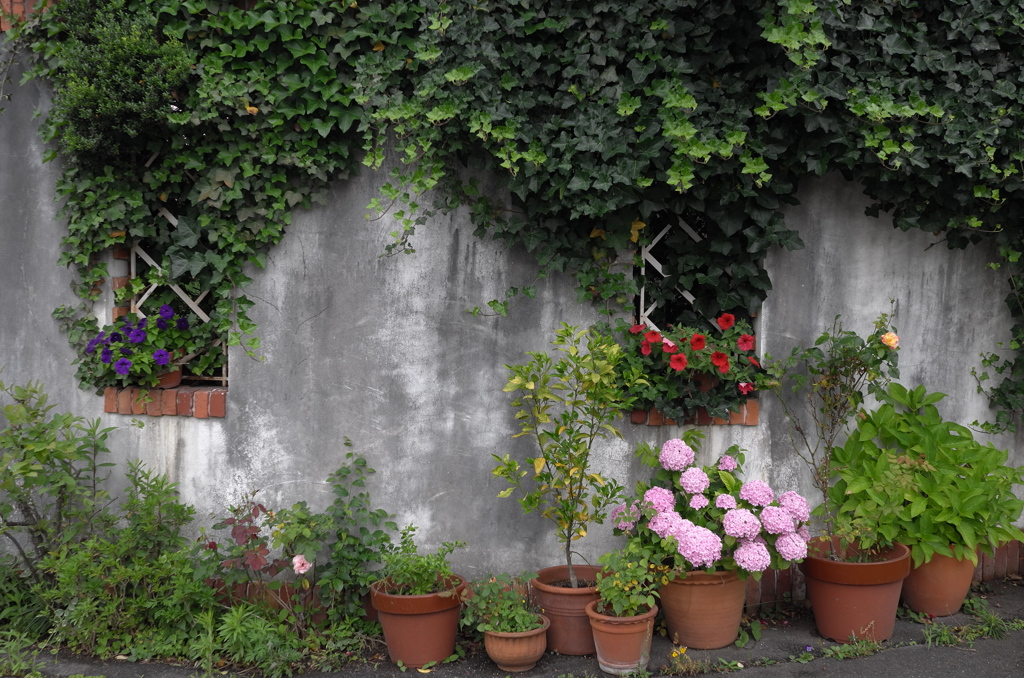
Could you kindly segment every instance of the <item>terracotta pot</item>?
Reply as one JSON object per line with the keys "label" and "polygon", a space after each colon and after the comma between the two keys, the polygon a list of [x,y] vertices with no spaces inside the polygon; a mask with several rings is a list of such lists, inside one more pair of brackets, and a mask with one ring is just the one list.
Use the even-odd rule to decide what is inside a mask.
{"label": "terracotta pot", "polygon": [[521,672],[531,670],[544,654],[547,646],[547,632],[551,621],[541,613],[542,627],[524,632],[507,632],[485,631],[485,649],[488,655],[502,671],[515,672]]}
{"label": "terracotta pot", "polygon": [[952,557],[934,554],[930,561],[912,569],[903,584],[902,597],[907,606],[913,611],[937,617],[953,615],[957,613],[969,591],[975,566],[969,559],[958,560]]}
{"label": "terracotta pot", "polygon": [[401,662],[405,667],[418,668],[430,662],[441,662],[453,654],[455,649],[455,640],[460,614],[460,596],[467,583],[462,577],[454,575],[445,579],[446,595],[436,593],[423,595],[393,595],[385,592],[388,586],[387,580],[378,581],[371,586],[371,601],[379,616],[391,660],[395,663]]}
{"label": "terracotta pot", "polygon": [[733,643],[738,637],[745,599],[746,582],[739,579],[736,572],[718,572],[710,574],[700,571],[686,573],[685,577],[676,576],[658,590],[668,629],[669,637],[672,642],[692,649],[717,649]]}
{"label": "terracotta pot", "polygon": [[[852,640],[882,641],[888,639],[893,633],[902,585],[910,570],[910,550],[902,544],[894,544],[893,548],[881,554],[880,559],[873,562],[844,562],[810,554],[800,566],[805,576],[808,597],[814,614],[817,630],[821,635],[841,643],[848,643]],[[819,546],[817,553],[824,555],[824,547]]]}
{"label": "terracotta pot", "polygon": [[599,665],[602,671],[615,675],[627,675],[646,670],[649,663],[654,621],[658,609],[656,605],[649,611],[641,615],[626,617],[607,616],[597,612],[596,608],[600,601],[593,601],[585,607],[593,633]]}
{"label": "terracotta pot", "polygon": [[[568,567],[563,565],[540,570],[537,577],[531,581],[533,603],[550,619],[550,627],[547,634],[548,650],[565,655],[585,655],[595,653],[594,638],[585,609],[588,604],[598,599],[596,587],[568,588],[553,586],[548,583],[568,579]],[[573,565],[578,579],[596,582],[596,575],[600,568],[588,565]]]}
{"label": "terracotta pot", "polygon": [[159,382],[155,388],[165,389],[178,387],[182,379],[183,369],[179,365],[177,368],[159,375]]}

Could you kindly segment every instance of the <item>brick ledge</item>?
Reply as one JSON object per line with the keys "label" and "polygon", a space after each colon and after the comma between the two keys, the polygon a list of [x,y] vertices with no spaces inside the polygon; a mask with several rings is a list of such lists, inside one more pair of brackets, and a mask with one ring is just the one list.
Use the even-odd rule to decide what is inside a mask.
{"label": "brick ledge", "polygon": [[191,386],[183,386],[170,389],[146,389],[139,387],[129,387],[121,389],[114,387],[106,387],[104,391],[104,412],[123,415],[172,416],[182,416],[200,418],[222,418],[226,416],[226,403],[227,389],[223,387]]}

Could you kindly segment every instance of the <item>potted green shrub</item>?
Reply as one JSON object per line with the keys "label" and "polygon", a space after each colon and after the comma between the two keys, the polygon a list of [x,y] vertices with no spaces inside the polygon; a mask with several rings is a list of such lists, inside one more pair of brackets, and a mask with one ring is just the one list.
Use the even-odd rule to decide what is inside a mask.
{"label": "potted green shrub", "polygon": [[506,480],[511,486],[498,495],[504,498],[521,491],[520,503],[526,514],[538,509],[555,524],[558,540],[564,546],[565,565],[541,569],[532,584],[536,602],[551,619],[547,648],[562,654],[580,655],[594,653],[593,639],[584,609],[597,595],[593,586],[597,568],[574,564],[572,556],[574,543],[586,535],[590,523],[603,523],[609,507],[617,501],[622,489],[618,483],[592,470],[591,463],[594,443],[610,435],[622,437],[612,423],[632,406],[632,397],[626,396],[616,383],[616,368],[622,359],[621,347],[610,337],[591,329],[581,330],[563,323],[553,342],[558,354],[555,359],[543,352],[531,352],[532,361],[519,365],[508,365],[509,379],[503,390],[517,394],[512,404],[522,430],[514,437],[531,436],[538,445],[539,455],[525,460],[525,467],[507,453],[503,456],[493,455],[498,464],[491,473]]}
{"label": "potted green shrub", "polygon": [[384,554],[381,573],[383,577],[371,586],[371,601],[378,614],[391,660],[400,666],[417,668],[443,661],[453,654],[460,615],[461,596],[467,582],[460,576],[453,574],[447,559],[455,549],[466,545],[460,541],[443,543],[436,553],[424,555],[418,553],[414,538],[415,527],[408,526],[402,530],[399,542]]}
{"label": "potted green shrub", "polygon": [[645,671],[649,662],[654,620],[658,610],[656,603],[655,589],[661,579],[663,570],[649,545],[638,539],[631,539],[625,548],[603,555],[598,562],[604,567],[598,574],[597,588],[599,599],[588,604],[586,608],[594,638],[598,662],[602,671],[616,675],[629,675]]}
{"label": "potted green shrub", "polygon": [[544,654],[547,644],[546,634],[550,623],[548,618],[534,610],[530,602],[529,581],[537,575],[530,573],[517,578],[504,574],[475,581],[465,589],[462,625],[483,634],[485,651],[502,671],[521,672],[531,670]]}
{"label": "potted green shrub", "polygon": [[870,524],[885,538],[910,547],[913,568],[904,585],[903,598],[912,610],[940,617],[957,613],[970,587],[978,549],[991,553],[1002,543],[1015,539],[1024,540],[1024,533],[1012,524],[1020,517],[1024,503],[1013,494],[1013,485],[1024,482],[1024,469],[1006,467],[1007,452],[977,441],[969,429],[944,419],[935,406],[946,394],[927,393],[923,385],[911,390],[893,382],[887,391],[876,394],[883,405],[864,414],[844,445],[834,450],[840,477],[830,490],[832,502],[857,525]]}
{"label": "potted green shrub", "polygon": [[[874,331],[865,338],[843,328],[839,316],[810,348],[796,347],[787,360],[765,359],[766,375],[759,377],[758,387],[773,391],[790,423],[790,432],[794,450],[808,467],[822,500],[812,513],[821,520],[822,536],[811,540],[808,556],[801,565],[819,634],[843,643],[863,639],[878,641],[888,639],[893,632],[902,584],[910,569],[910,550],[879,530],[875,524],[854,518],[847,503],[841,511],[836,501],[842,498],[833,487],[844,471],[846,458],[836,454],[840,438],[847,433],[867,394],[881,394],[892,378],[898,378],[898,336],[889,326],[889,315],[883,314],[874,322]],[[785,388],[791,385],[795,401],[786,397]]]}

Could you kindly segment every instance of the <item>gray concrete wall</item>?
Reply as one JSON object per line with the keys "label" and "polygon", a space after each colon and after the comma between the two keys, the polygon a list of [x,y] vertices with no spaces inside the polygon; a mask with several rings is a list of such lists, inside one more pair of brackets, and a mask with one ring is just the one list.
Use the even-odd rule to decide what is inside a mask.
{"label": "gray concrete wall", "polygon": [[[428,547],[459,538],[471,545],[456,556],[456,568],[469,576],[559,563],[559,549],[546,522],[537,516],[523,517],[515,500],[495,498],[504,485],[491,477],[492,453],[529,456],[529,440],[510,438],[517,430],[504,386],[505,364],[522,360],[526,351],[545,349],[558,323],[589,324],[599,315],[576,302],[572,281],[559,275],[540,281],[537,300],[521,302],[507,317],[471,317],[463,311],[535,279],[537,270],[528,253],[475,239],[465,213],[436,218],[416,235],[416,255],[379,258],[394,226],[390,218],[366,221],[364,206],[376,195],[385,173],[368,173],[334,187],[328,205],[296,214],[291,228],[246,293],[257,303],[251,313],[263,338],[262,362],[232,352],[228,414],[224,420],[169,417],[147,420],[141,429],[129,426],[129,417],[102,414],[101,398],[76,388],[71,352],[49,313],[60,304],[73,303],[69,272],[55,265],[64,228],[56,219],[52,198],[58,167],[39,163],[43,152],[32,110],[47,107],[48,94],[33,83],[17,89],[0,122],[0,363],[7,366],[4,381],[42,380],[65,409],[121,427],[110,439],[114,458],[121,464],[139,457],[180,484],[182,496],[205,518],[255,488],[268,506],[286,506],[303,499],[320,508],[332,499],[324,478],[342,461],[346,435],[377,471],[370,486],[375,504],[420,527],[421,542]],[[988,416],[984,399],[974,394],[969,369],[975,356],[1009,335],[1001,279],[984,268],[989,251],[949,252],[925,233],[895,233],[886,221],[866,218],[857,187],[831,177],[807,184],[790,218],[808,245],[801,253],[774,253],[768,260],[776,289],[760,318],[759,352],[786,353],[794,342],[810,342],[836,313],[843,313],[849,327],[861,330],[895,297],[905,380],[950,393],[946,412],[960,422]],[[760,427],[709,427],[705,461],[735,442],[748,449],[748,476],[771,480],[780,491],[808,483],[788,450],[782,422],[769,398],[763,398]],[[655,444],[680,433],[674,428],[633,427],[624,422],[625,439],[600,445],[596,466],[631,487],[638,475],[631,451],[641,439]],[[608,529],[597,529],[579,545],[589,560],[613,544]]]}

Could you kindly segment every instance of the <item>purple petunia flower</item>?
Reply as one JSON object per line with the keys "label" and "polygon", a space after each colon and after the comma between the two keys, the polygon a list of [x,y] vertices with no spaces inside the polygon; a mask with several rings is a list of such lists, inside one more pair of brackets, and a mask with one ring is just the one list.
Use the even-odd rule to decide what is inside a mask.
{"label": "purple petunia flower", "polygon": [[134,329],[129,333],[128,338],[129,342],[137,344],[145,341],[147,335],[145,331],[141,329]]}
{"label": "purple petunia flower", "polygon": [[131,349],[127,348],[121,348],[120,350],[120,354],[124,356],[128,356],[133,355],[133,351]]}
{"label": "purple petunia flower", "polygon": [[97,337],[90,340],[87,345],[85,351],[88,354],[93,354],[97,347],[101,342],[101,337]]}
{"label": "purple petunia flower", "polygon": [[156,325],[158,329],[162,330],[166,330],[169,326],[167,321],[161,317],[156,320]]}
{"label": "purple petunia flower", "polygon": [[123,338],[121,334],[117,332],[113,332],[110,336],[110,341],[114,343],[120,342],[124,339]]}
{"label": "purple petunia flower", "polygon": [[670,471],[682,471],[692,464],[694,460],[695,454],[693,449],[680,439],[670,439],[663,444],[659,456],[659,461],[663,468]]}
{"label": "purple petunia flower", "polygon": [[170,306],[165,304],[161,306],[158,312],[161,318],[165,320],[171,320],[174,316],[174,310]]}
{"label": "purple petunia flower", "polygon": [[156,365],[164,366],[168,364],[170,360],[170,354],[164,349],[159,349],[153,353],[153,358]]}
{"label": "purple petunia flower", "polygon": [[108,348],[104,348],[101,353],[101,362],[108,364],[111,362],[113,354],[112,350]]}
{"label": "purple petunia flower", "polygon": [[143,329],[147,326],[148,322],[148,318],[144,318],[138,321],[137,328],[139,329]]}
{"label": "purple petunia flower", "polygon": [[122,375],[128,375],[132,366],[132,362],[126,358],[121,358],[115,363],[114,368],[116,373]]}
{"label": "purple petunia flower", "polygon": [[759,480],[753,480],[742,485],[739,495],[741,499],[745,500],[756,506],[767,506],[774,500],[774,494],[771,488],[766,482]]}
{"label": "purple petunia flower", "polygon": [[182,317],[177,320],[176,325],[177,329],[183,331],[189,329],[189,323],[186,318]]}

